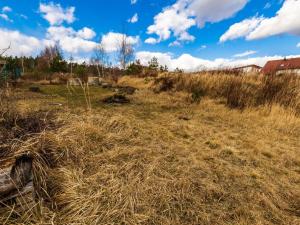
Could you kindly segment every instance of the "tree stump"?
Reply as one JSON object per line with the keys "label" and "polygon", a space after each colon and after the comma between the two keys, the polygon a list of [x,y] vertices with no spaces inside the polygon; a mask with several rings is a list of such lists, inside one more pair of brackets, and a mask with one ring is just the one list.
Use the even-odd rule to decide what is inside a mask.
{"label": "tree stump", "polygon": [[12,163],[8,162],[4,163],[0,166],[0,214],[6,214],[7,211],[11,211],[13,209],[14,212],[22,213],[22,211],[27,211],[33,207],[34,201],[34,195],[33,174],[32,169],[33,157],[26,155],[24,155],[17,158]]}

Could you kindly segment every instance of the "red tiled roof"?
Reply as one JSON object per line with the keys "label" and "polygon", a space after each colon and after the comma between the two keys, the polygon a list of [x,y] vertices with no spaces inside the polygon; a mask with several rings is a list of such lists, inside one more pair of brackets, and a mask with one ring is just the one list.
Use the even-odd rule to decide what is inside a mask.
{"label": "red tiled roof", "polygon": [[267,62],[265,66],[263,67],[262,72],[265,74],[270,74],[278,72],[276,71],[285,70],[296,69],[300,69],[300,58],[293,58],[289,59],[275,60]]}

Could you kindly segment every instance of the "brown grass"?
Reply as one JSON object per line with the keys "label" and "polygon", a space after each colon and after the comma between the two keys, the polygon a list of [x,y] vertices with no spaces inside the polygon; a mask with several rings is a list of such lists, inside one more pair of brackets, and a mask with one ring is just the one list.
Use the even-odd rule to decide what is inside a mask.
{"label": "brown grass", "polygon": [[[222,88],[226,82],[233,83],[232,78],[225,76],[222,81],[219,77],[199,77],[196,82],[191,78],[187,80],[178,78],[171,89],[176,92],[166,92],[155,94],[151,90],[142,89],[131,97],[132,104],[119,107],[94,108],[92,112],[85,113],[83,109],[71,113],[66,110],[57,113],[54,123],[63,125],[53,130],[42,131],[21,142],[16,141],[11,146],[15,152],[31,151],[35,156],[36,182],[43,189],[37,189],[43,201],[25,215],[8,214],[0,216],[0,223],[15,224],[156,224],[251,225],[280,224],[289,225],[300,224],[300,160],[299,155],[300,119],[273,99],[271,107],[264,104],[244,108],[243,112],[225,107],[217,96],[226,97],[227,90]],[[191,95],[187,89],[191,90],[200,83],[204,93],[199,104],[190,104]],[[247,78],[250,85],[261,85],[261,78]],[[245,88],[242,78],[233,78],[237,82],[241,79],[243,86],[236,89]],[[126,85],[130,84],[128,77]]]}
{"label": "brown grass", "polygon": [[268,105],[277,104],[295,111],[296,113],[300,114],[300,78],[294,75],[274,76],[252,75],[254,76],[236,76],[225,74],[220,74],[203,73],[199,74],[168,74],[158,78],[156,80],[153,87],[155,92],[170,91],[184,91],[200,97],[207,96],[214,98],[224,98],[229,107],[243,109],[249,107],[256,107],[262,105]]}

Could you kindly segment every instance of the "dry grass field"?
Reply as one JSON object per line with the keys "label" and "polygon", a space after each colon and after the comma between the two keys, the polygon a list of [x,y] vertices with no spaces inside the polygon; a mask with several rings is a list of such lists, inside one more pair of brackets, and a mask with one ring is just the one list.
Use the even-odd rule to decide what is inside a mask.
{"label": "dry grass field", "polygon": [[[27,86],[22,87],[9,97],[9,101],[2,100],[0,132],[8,138],[0,143],[0,149],[6,153],[1,156],[8,158],[29,151],[34,155],[35,183],[39,196],[37,203],[24,212],[20,213],[10,206],[0,213],[0,224],[153,224],[246,225],[295,225],[300,224],[300,123],[298,103],[299,86],[292,89],[283,89],[277,81],[277,88],[267,86],[261,78],[231,78],[226,75],[217,77],[197,76],[190,78],[184,78],[180,75],[170,82],[168,74],[156,80],[125,77],[120,80],[118,84],[135,86],[140,89],[133,95],[128,96],[132,103],[121,105],[106,105],[100,101],[113,92],[94,87],[89,90],[90,104],[87,108],[86,99],[81,90],[68,91],[65,86],[40,86],[41,93],[30,93]],[[19,121],[36,121],[45,124],[36,129]],[[265,101],[261,101],[261,93],[270,93],[275,92],[264,97]],[[295,97],[283,98],[292,91]],[[238,92],[246,87],[243,82],[247,83],[245,93]],[[3,126],[12,120],[11,127]],[[21,136],[15,129],[24,131]]]}

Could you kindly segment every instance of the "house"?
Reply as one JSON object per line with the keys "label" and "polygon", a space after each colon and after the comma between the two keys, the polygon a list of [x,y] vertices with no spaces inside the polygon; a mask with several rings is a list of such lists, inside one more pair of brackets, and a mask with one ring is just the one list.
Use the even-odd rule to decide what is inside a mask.
{"label": "house", "polygon": [[89,85],[96,86],[100,84],[100,82],[101,78],[97,77],[88,77],[87,84]]}
{"label": "house", "polygon": [[254,65],[248,65],[240,67],[234,68],[234,70],[239,71],[245,73],[258,73],[260,72],[262,68],[259,66],[252,64]]}
{"label": "house", "polygon": [[300,58],[294,58],[286,59],[285,57],[285,59],[269,61],[266,64],[263,68],[262,71],[265,75],[276,74],[276,75],[285,74],[287,73],[300,75]]}

